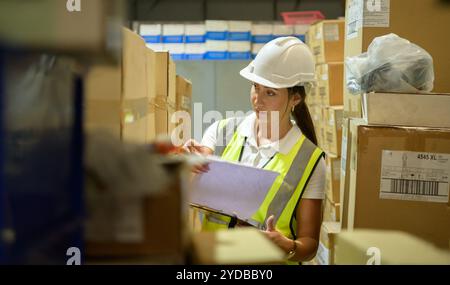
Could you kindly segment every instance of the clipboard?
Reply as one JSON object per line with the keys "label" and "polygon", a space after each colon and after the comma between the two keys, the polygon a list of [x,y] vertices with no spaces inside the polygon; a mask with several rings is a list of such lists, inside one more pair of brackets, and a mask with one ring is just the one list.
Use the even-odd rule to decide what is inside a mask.
{"label": "clipboard", "polygon": [[259,223],[258,223],[254,221],[243,220],[239,218],[235,215],[229,214],[222,211],[210,208],[206,206],[203,206],[192,203],[188,203],[190,207],[198,209],[204,212],[207,212],[229,217],[231,220],[229,227],[229,228],[233,228],[234,226],[238,224],[244,226],[248,226],[258,228],[260,228]]}
{"label": "clipboard", "polygon": [[279,176],[278,172],[247,166],[233,162],[230,162],[216,158],[209,160],[209,171],[205,173],[197,175],[193,180],[191,190],[189,194],[189,203],[194,207],[206,211],[230,217],[235,220],[261,229],[260,223],[252,218],[264,201],[275,180]]}

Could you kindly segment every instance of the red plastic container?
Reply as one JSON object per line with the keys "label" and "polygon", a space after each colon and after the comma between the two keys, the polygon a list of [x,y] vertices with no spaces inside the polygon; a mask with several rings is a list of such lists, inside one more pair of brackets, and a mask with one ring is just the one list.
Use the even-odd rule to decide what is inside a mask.
{"label": "red plastic container", "polygon": [[304,24],[311,24],[317,21],[319,21],[325,19],[325,16],[319,11],[295,11],[291,12],[282,12],[281,15],[285,24],[287,25]]}

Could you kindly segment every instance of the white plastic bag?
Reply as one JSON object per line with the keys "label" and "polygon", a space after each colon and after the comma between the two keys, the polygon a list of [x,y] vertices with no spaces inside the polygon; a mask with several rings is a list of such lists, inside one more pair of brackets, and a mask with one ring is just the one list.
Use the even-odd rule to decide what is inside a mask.
{"label": "white plastic bag", "polygon": [[392,33],[375,38],[369,46],[367,52],[355,57],[349,57],[345,59],[346,73],[346,84],[349,91],[354,94],[376,91],[377,92],[392,92],[413,93],[430,92],[433,88],[434,77],[433,60],[430,54],[420,47]]}

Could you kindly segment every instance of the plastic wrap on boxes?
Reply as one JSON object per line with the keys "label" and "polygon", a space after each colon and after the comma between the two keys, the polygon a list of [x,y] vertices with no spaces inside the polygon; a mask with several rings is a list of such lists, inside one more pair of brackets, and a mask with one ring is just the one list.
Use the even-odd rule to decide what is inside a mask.
{"label": "plastic wrap on boxes", "polygon": [[428,92],[432,90],[434,78],[433,60],[429,53],[420,47],[392,33],[379,37],[375,38],[369,46],[367,52],[355,57],[349,57],[345,59],[346,71],[346,83],[348,90],[352,93],[357,94],[374,91],[379,92],[394,92],[413,93]]}

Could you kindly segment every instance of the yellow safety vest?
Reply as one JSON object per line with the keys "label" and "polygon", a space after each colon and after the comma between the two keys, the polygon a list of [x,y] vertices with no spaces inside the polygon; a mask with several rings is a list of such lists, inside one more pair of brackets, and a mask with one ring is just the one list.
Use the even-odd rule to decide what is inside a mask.
{"label": "yellow safety vest", "polygon": [[[295,218],[295,211],[301,198],[308,181],[324,152],[302,134],[292,149],[287,154],[277,153],[264,168],[265,169],[274,171],[279,173],[258,210],[253,214],[251,223],[264,230],[266,219],[272,215],[275,217],[274,223],[277,230],[290,239],[296,239],[297,225]],[[218,128],[217,146],[215,149],[215,154],[226,160],[235,162],[239,161],[245,140],[245,137],[240,136],[236,130],[238,125],[242,122],[242,118],[231,118],[220,121]],[[229,228],[230,224],[231,218],[226,216],[208,213],[203,217],[202,230],[217,230]]]}

